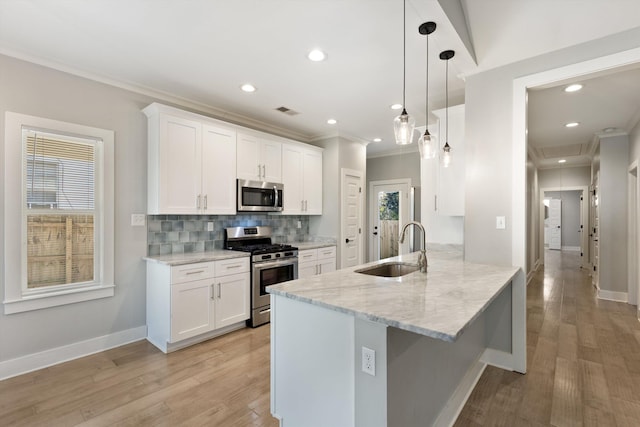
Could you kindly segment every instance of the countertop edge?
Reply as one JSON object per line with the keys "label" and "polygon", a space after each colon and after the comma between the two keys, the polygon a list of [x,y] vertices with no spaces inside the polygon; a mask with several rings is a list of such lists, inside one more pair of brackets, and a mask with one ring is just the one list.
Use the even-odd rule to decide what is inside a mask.
{"label": "countertop edge", "polygon": [[250,254],[245,252],[225,250],[216,250],[218,251],[204,252],[199,252],[183,254],[164,255],[158,256],[146,256],[142,258],[145,262],[174,266],[215,261],[238,258],[249,258]]}

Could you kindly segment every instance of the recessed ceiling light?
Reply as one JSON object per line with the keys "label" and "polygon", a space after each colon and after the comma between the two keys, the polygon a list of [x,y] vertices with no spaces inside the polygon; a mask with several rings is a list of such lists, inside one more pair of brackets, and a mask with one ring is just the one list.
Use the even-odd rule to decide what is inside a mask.
{"label": "recessed ceiling light", "polygon": [[393,104],[389,107],[393,110],[398,110],[402,109],[402,104]]}
{"label": "recessed ceiling light", "polygon": [[307,56],[309,60],[316,62],[324,61],[327,57],[327,56],[324,51],[317,49],[313,49],[315,50],[310,51]]}
{"label": "recessed ceiling light", "polygon": [[335,119],[328,119],[327,122],[328,124],[333,125],[337,123],[337,120]]}
{"label": "recessed ceiling light", "polygon": [[375,138],[374,137],[373,142],[380,142],[383,140],[380,138]]}
{"label": "recessed ceiling light", "polygon": [[575,92],[580,90],[584,86],[581,84],[572,84],[564,88],[565,93],[566,92]]}
{"label": "recessed ceiling light", "polygon": [[569,128],[576,127],[580,124],[577,122],[571,122],[566,124],[565,123],[565,127]]}
{"label": "recessed ceiling light", "polygon": [[256,87],[249,83],[245,83],[240,87],[242,91],[249,93],[255,92],[256,91]]}
{"label": "recessed ceiling light", "polygon": [[560,159],[562,160],[558,160],[558,163],[566,163],[566,159]]}

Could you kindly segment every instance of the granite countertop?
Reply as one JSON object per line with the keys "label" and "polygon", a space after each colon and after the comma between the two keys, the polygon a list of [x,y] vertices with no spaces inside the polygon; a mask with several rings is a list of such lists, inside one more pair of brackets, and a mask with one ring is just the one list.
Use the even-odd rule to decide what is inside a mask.
{"label": "granite countertop", "polygon": [[309,241],[307,242],[290,242],[289,244],[296,247],[300,250],[304,250],[322,248],[327,247],[336,246],[336,242],[331,242]]}
{"label": "granite countertop", "polygon": [[166,255],[156,256],[147,256],[142,259],[152,262],[174,266],[193,263],[214,261],[228,259],[247,257],[251,257],[249,253],[245,252],[219,249],[210,251],[202,252],[186,253]]}
{"label": "granite countertop", "polygon": [[277,295],[308,303],[412,332],[451,342],[455,341],[464,331],[488,306],[519,272],[520,268],[469,263],[462,260],[461,252],[451,250],[427,251],[429,265],[427,274],[416,272],[400,277],[392,278],[372,276],[354,272],[359,269],[390,261],[417,263],[418,252],[353,267],[270,286],[268,292]]}

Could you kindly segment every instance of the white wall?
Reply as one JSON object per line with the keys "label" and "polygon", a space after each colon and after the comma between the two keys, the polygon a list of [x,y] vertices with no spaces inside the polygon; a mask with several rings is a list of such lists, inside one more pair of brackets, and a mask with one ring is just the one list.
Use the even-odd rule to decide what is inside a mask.
{"label": "white wall", "polygon": [[[0,315],[0,363],[63,346],[145,326],[145,266],[142,258],[146,253],[147,235],[145,227],[130,227],[130,213],[146,213],[146,120],[140,109],[154,101],[148,97],[0,55],[0,128],[4,129],[4,112],[9,111],[107,129],[115,131],[115,297],[10,315]],[[0,203],[2,210],[19,208],[4,205],[4,174],[0,174]],[[17,142],[4,140],[4,130],[0,134],[0,156],[4,157],[4,144]],[[0,271],[4,271],[4,246],[0,250]],[[0,293],[4,296],[4,284],[0,284]],[[4,229],[0,233],[0,241],[4,241]]]}
{"label": "white wall", "polygon": [[[514,79],[634,48],[640,47],[640,27],[618,34],[522,61],[467,77],[465,98],[466,108],[465,132],[466,156],[466,189],[465,204],[467,214],[464,221],[465,245],[465,258],[470,261],[485,262],[512,265],[512,248],[527,237],[523,228],[521,238],[513,239],[512,194],[512,182],[524,182],[526,155],[514,160],[513,109],[513,89]],[[507,230],[498,230],[494,227],[496,215],[505,215],[507,219]],[[514,174],[513,161],[518,163],[520,176]],[[525,192],[526,188],[515,188],[515,193]],[[515,219],[521,221],[525,218]]]}

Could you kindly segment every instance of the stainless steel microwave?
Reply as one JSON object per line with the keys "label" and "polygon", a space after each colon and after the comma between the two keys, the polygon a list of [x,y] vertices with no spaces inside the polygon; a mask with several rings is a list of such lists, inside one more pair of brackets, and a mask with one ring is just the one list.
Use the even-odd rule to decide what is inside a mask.
{"label": "stainless steel microwave", "polygon": [[283,210],[283,184],[257,181],[237,179],[237,212],[278,212]]}

